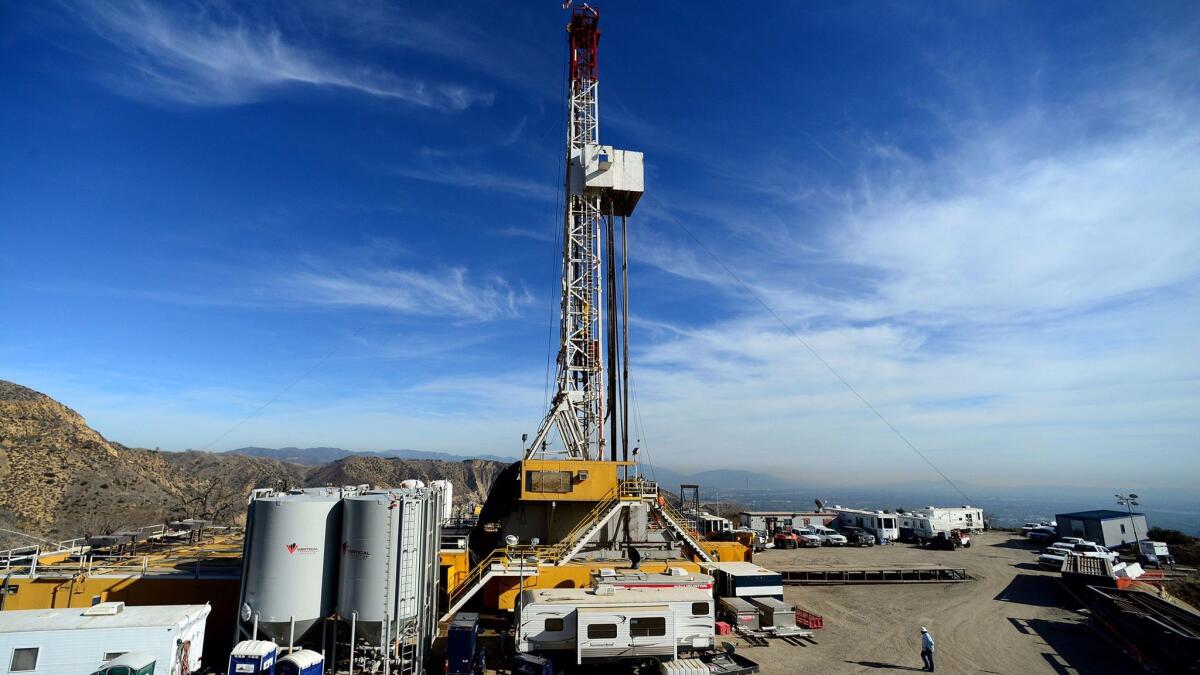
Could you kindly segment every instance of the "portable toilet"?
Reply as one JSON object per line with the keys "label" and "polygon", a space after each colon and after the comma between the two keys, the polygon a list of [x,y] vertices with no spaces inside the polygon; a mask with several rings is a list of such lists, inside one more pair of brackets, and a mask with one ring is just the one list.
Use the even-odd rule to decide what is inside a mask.
{"label": "portable toilet", "polygon": [[228,667],[227,675],[274,675],[277,655],[277,646],[273,642],[262,640],[247,640],[238,643],[231,652]]}
{"label": "portable toilet", "polygon": [[141,652],[128,652],[107,662],[99,668],[96,675],[154,675],[156,662],[154,657]]}
{"label": "portable toilet", "polygon": [[321,675],[323,670],[323,655],[311,650],[301,649],[279,659],[276,666],[275,675]]}

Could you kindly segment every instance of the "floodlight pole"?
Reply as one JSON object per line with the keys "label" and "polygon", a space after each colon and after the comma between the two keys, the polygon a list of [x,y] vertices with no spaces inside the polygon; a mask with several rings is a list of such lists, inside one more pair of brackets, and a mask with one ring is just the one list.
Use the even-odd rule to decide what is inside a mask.
{"label": "floodlight pole", "polygon": [[1133,516],[1132,505],[1138,505],[1136,494],[1131,493],[1127,495],[1116,494],[1118,504],[1127,506],[1126,507],[1134,537],[1133,548],[1136,555],[1140,555],[1139,540],[1136,527],[1136,522]]}

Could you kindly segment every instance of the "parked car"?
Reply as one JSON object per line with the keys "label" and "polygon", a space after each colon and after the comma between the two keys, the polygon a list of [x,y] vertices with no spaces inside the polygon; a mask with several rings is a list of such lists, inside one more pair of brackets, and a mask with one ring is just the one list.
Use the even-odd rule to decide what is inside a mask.
{"label": "parked car", "polygon": [[1058,537],[1057,531],[1055,529],[1048,526],[1039,526],[1039,527],[1030,531],[1027,536],[1030,540],[1044,542],[1050,542],[1055,541]]}
{"label": "parked car", "polygon": [[859,528],[855,527],[843,527],[840,531],[846,538],[850,545],[870,547],[876,545],[876,539],[874,535]]}
{"label": "parked car", "polygon": [[1076,544],[1095,544],[1095,542],[1077,537],[1062,537],[1055,543],[1062,544],[1067,544],[1072,546]]}
{"label": "parked car", "polygon": [[1068,543],[1060,541],[1061,542],[1056,542],[1038,552],[1040,553],[1068,553],[1073,551],[1075,543]]}
{"label": "parked car", "polygon": [[819,547],[823,545],[823,539],[815,533],[809,528],[800,528],[795,531],[799,541],[799,545],[803,547]]}
{"label": "parked car", "polygon": [[848,542],[847,538],[829,527],[815,525],[807,528],[810,534],[820,538],[822,545],[839,546],[845,546]]}
{"label": "parked car", "polygon": [[1055,521],[1047,522],[1043,521],[1038,523],[1025,523],[1021,528],[1021,533],[1025,536],[1030,536],[1030,533],[1036,530],[1048,529],[1056,532],[1057,525]]}
{"label": "parked car", "polygon": [[1106,547],[1094,544],[1075,544],[1070,551],[1051,548],[1039,556],[1039,564],[1044,567],[1056,570],[1060,569],[1065,558],[1069,555],[1098,558],[1105,558],[1114,563],[1119,561],[1119,555]]}

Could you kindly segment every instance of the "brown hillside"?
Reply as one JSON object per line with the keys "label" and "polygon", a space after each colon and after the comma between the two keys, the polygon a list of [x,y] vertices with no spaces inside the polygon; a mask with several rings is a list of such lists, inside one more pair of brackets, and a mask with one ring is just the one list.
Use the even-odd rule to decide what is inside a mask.
{"label": "brown hillside", "polygon": [[448,480],[454,485],[454,500],[457,505],[473,502],[482,504],[496,477],[507,464],[488,460],[467,460],[458,462],[435,460],[409,460],[395,458],[352,456],[312,469],[308,475],[308,485],[346,485],[369,484],[373,486],[394,486],[407,479],[417,479],[427,482],[433,480]]}
{"label": "brown hillside", "polygon": [[[457,462],[361,457],[352,457],[315,467],[247,455],[190,451],[175,453],[125,447],[109,441],[88,426],[82,416],[46,395],[0,379],[0,527],[55,539],[108,532],[186,517],[207,518],[222,524],[240,524],[243,520],[247,493],[255,487],[289,488],[303,486],[365,484],[391,487],[406,479],[449,480],[455,486],[455,503],[481,502],[504,463],[482,460]],[[31,543],[0,534],[0,547]]]}

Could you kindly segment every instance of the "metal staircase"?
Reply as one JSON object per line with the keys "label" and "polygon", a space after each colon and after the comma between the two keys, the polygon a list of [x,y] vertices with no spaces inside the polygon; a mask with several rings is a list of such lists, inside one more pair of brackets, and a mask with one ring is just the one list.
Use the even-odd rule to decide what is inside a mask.
{"label": "metal staircase", "polygon": [[690,547],[696,555],[706,562],[715,562],[699,542],[703,540],[702,536],[691,527],[687,518],[668,503],[665,498],[653,500],[653,508],[671,527],[686,545]]}

